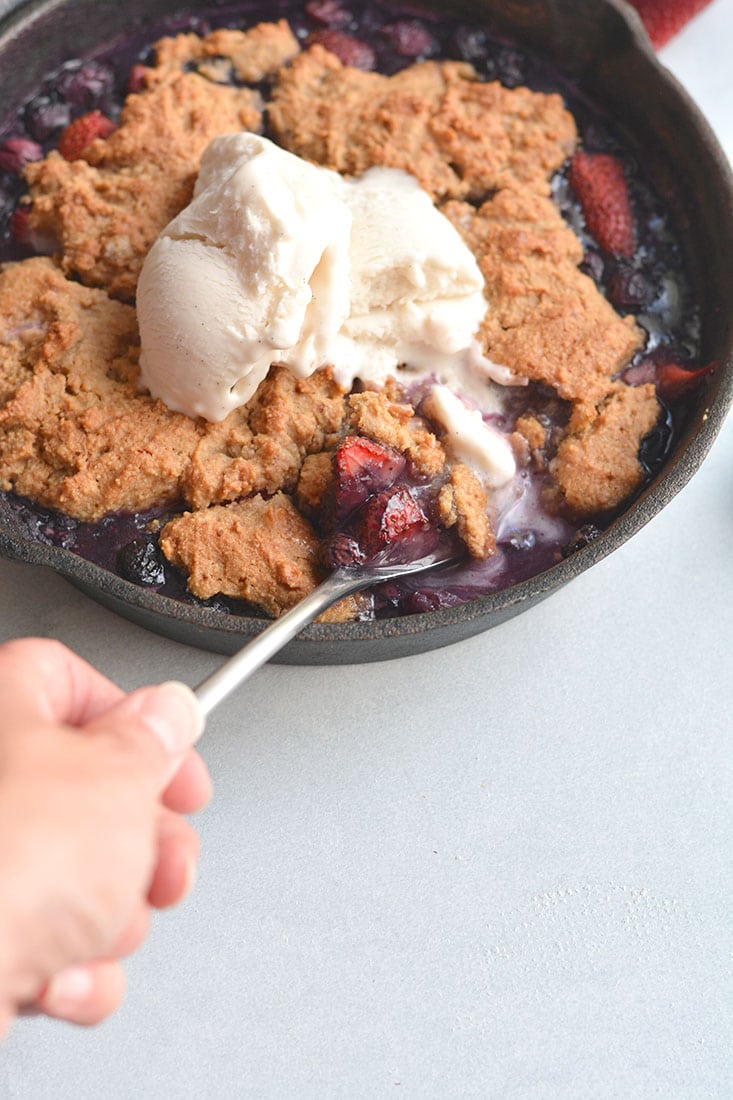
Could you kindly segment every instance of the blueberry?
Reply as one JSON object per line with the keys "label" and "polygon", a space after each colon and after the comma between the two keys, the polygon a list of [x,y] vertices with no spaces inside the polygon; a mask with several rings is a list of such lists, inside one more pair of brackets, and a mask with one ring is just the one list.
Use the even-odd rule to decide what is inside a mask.
{"label": "blueberry", "polygon": [[525,70],[525,60],[519,52],[505,47],[499,53],[496,60],[496,69],[497,75],[502,84],[509,88],[514,88],[526,83]]}
{"label": "blueberry", "polygon": [[619,263],[608,283],[608,296],[615,306],[620,309],[638,311],[643,309],[651,304],[655,296],[655,289],[643,273],[629,264]]}
{"label": "blueberry", "polygon": [[412,59],[420,57],[427,57],[437,52],[438,45],[434,37],[418,19],[405,19],[385,26],[382,30],[383,35],[388,39],[393,48],[400,56]]}
{"label": "blueberry", "polygon": [[165,580],[165,566],[159,550],[155,544],[146,538],[139,538],[129,543],[120,550],[117,557],[117,567],[120,574],[126,579],[138,584],[148,586],[155,586],[163,584]]}
{"label": "blueberry", "polygon": [[17,197],[14,189],[0,182],[0,222],[6,221],[12,214],[15,208]]}
{"label": "blueberry", "polygon": [[483,30],[462,26],[457,29],[453,38],[453,48],[461,59],[468,62],[473,62],[485,59],[488,55],[489,47],[486,33]]}
{"label": "blueberry", "polygon": [[337,532],[329,541],[327,550],[328,562],[331,568],[343,567],[363,563],[364,555],[356,539],[342,532]]}
{"label": "blueberry", "polygon": [[612,144],[608,131],[598,122],[591,122],[583,129],[583,139],[582,144],[586,152],[593,153],[602,153],[609,152]]}
{"label": "blueberry", "polygon": [[604,261],[600,253],[593,249],[587,249],[583,260],[579,266],[581,271],[588,276],[598,285],[602,283],[605,271],[605,266]]}
{"label": "blueberry", "polygon": [[652,430],[642,441],[639,452],[639,460],[647,473],[651,475],[657,471],[669,453],[673,437],[673,424],[671,412],[663,405],[663,413],[656,425]]}
{"label": "blueberry", "polygon": [[74,112],[84,112],[97,105],[112,94],[114,90],[115,78],[113,70],[109,65],[95,61],[82,62],[73,60],[65,66],[56,83],[56,90],[61,97],[68,102]]}
{"label": "blueberry", "polygon": [[61,129],[67,126],[71,119],[71,111],[69,105],[50,98],[49,96],[43,95],[37,97],[28,104],[25,114],[26,125],[33,138],[39,142],[44,142]]}

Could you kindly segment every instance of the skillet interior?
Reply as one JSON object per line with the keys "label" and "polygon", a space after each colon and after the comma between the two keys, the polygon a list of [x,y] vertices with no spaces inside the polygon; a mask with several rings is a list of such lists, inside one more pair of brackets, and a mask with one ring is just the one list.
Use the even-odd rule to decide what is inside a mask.
{"label": "skillet interior", "polygon": [[[706,456],[733,399],[733,337],[729,307],[733,294],[733,183],[727,161],[699,110],[654,56],[636,14],[619,0],[587,0],[582,6],[569,0],[465,0],[454,6],[454,13],[474,20],[485,17],[488,27],[543,55],[607,109],[627,146],[643,161],[645,174],[671,211],[702,311],[701,360],[720,364],[696,397],[697,404],[662,471],[624,514],[593,543],[547,571],[510,589],[446,610],[374,622],[312,625],[286,647],[278,659],[298,663],[351,663],[400,657],[449,644],[485,630],[528,608],[620,546],[654,516],[684,486]],[[120,35],[188,7],[180,2],[132,0],[123,6],[108,0],[43,0],[27,3],[0,0],[0,99],[10,116],[48,74],[69,58],[90,51]],[[262,628],[263,621],[181,603],[134,585],[65,550],[30,540],[0,500],[0,554],[52,568],[100,602],[139,624],[175,639],[218,652],[231,653]],[[279,16],[279,4],[272,4],[271,18]]]}

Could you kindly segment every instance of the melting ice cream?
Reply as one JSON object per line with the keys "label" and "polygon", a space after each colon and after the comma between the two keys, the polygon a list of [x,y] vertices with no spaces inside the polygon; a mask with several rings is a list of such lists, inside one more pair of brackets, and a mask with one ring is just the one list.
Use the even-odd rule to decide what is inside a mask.
{"label": "melting ice cream", "polygon": [[137,304],[142,340],[141,372],[145,386],[174,410],[216,422],[249,400],[273,363],[282,363],[302,377],[330,363],[340,383],[350,388],[356,378],[376,385],[405,367],[453,385],[460,374],[503,382],[515,381],[509,371],[484,358],[475,337],[486,309],[481,271],[458,233],[409,173],[376,167],[353,181],[288,153],[266,139],[247,132],[215,138],[204,154],[193,200],[164,230],[146,259],[139,282]]}

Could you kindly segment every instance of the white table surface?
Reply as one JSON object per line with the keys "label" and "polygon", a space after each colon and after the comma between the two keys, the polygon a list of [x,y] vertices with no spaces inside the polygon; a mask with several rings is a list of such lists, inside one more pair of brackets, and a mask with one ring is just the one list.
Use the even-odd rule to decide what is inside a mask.
{"label": "white table surface", "polygon": [[[733,1095],[730,961],[731,715],[733,708],[733,423],[729,420],[700,472],[667,509],[622,549],[529,613],[467,642],[423,656],[358,668],[266,667],[213,717],[202,747],[216,784],[215,800],[199,819],[203,852],[197,890],[179,910],[156,917],[149,942],[129,964],[129,994],[119,1015],[92,1033],[42,1019],[18,1022],[0,1054],[0,1096],[13,1100],[180,1100],[189,1098],[544,1097],[725,1097]],[[106,611],[49,572],[0,561],[1,638],[40,632],[62,639],[126,688],[173,677],[196,683],[220,658],[152,635]],[[715,0],[661,55],[693,93],[733,155],[733,0]]]}

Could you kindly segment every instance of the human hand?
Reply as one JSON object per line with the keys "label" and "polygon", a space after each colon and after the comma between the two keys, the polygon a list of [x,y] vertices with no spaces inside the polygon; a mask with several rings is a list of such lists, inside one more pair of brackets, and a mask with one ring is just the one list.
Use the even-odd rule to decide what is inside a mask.
{"label": "human hand", "polygon": [[210,796],[210,782],[204,762],[191,747],[204,726],[194,694],[180,683],[144,688],[128,695],[59,643],[42,639],[25,639],[0,645],[0,956],[0,1033],[18,1011],[39,1011],[80,1024],[96,1024],[117,1008],[125,988],[120,959],[144,942],[151,910],[180,902],[192,885],[198,853],[197,835],[182,815],[202,808]]}

